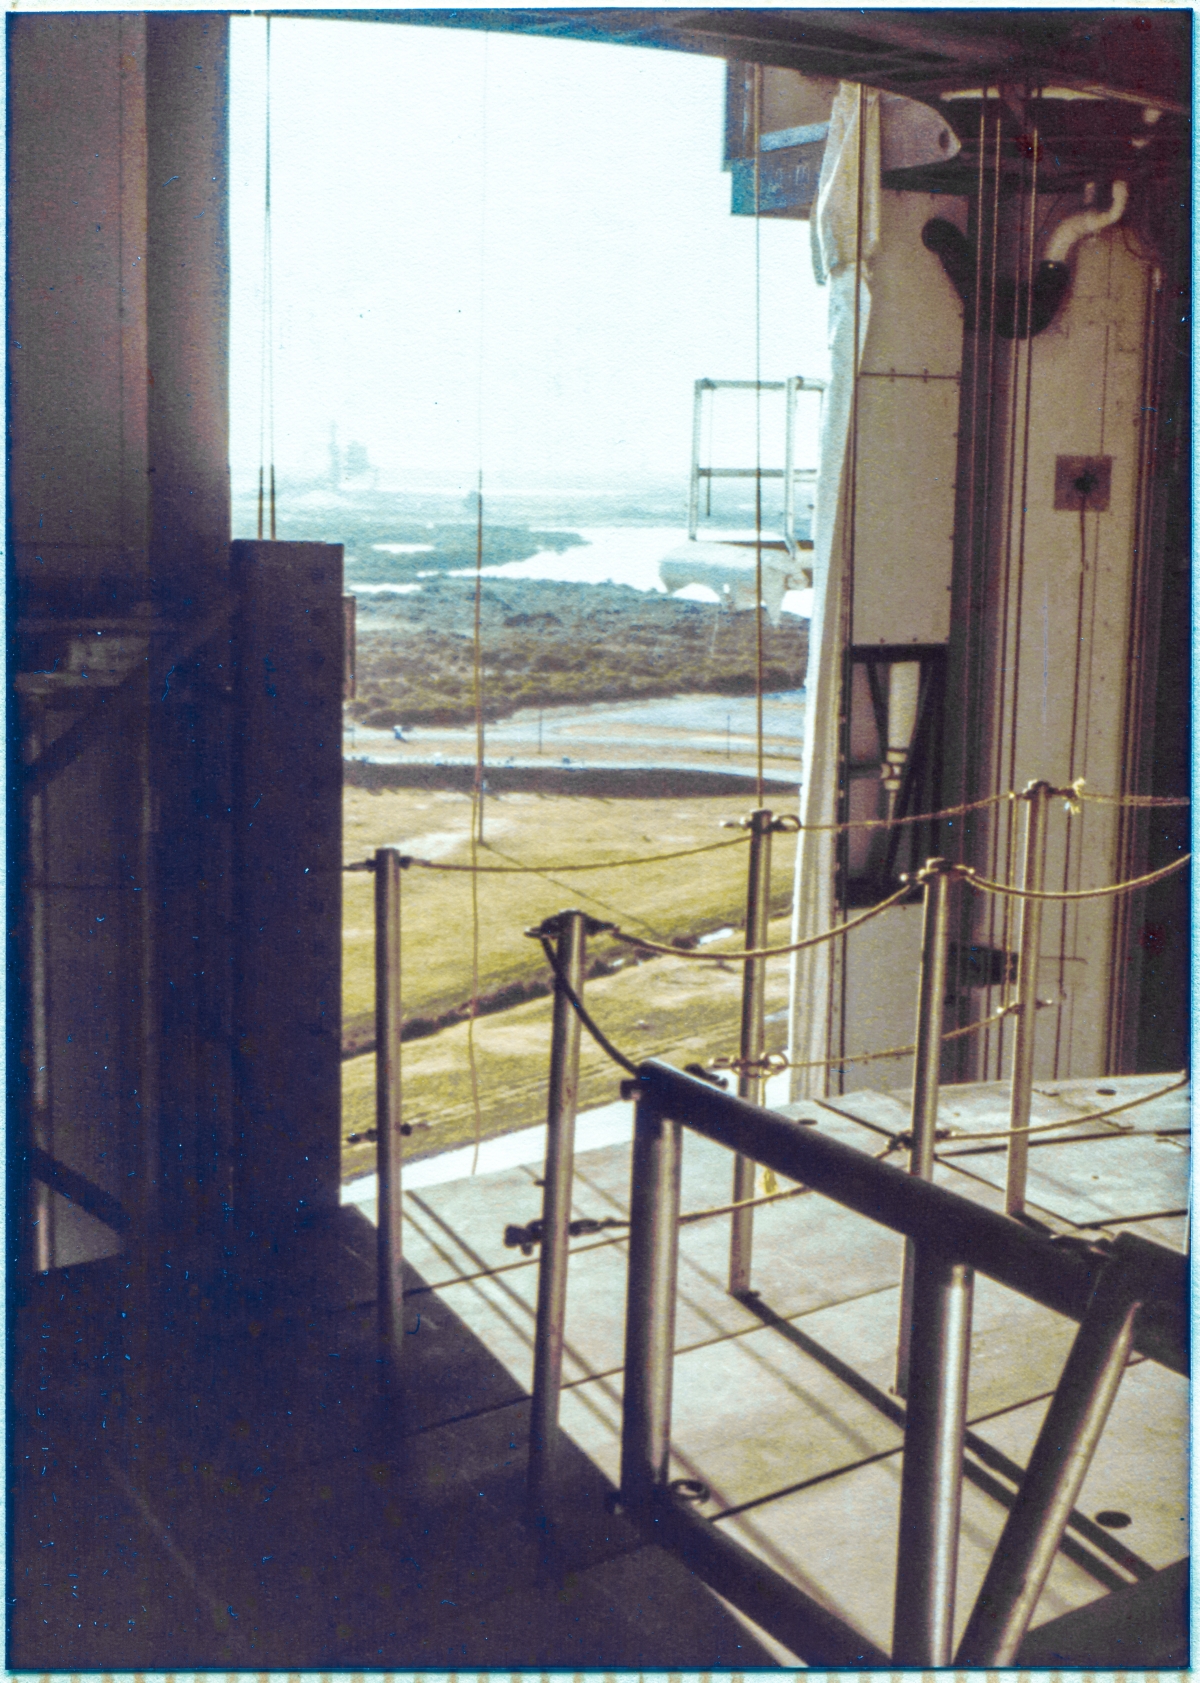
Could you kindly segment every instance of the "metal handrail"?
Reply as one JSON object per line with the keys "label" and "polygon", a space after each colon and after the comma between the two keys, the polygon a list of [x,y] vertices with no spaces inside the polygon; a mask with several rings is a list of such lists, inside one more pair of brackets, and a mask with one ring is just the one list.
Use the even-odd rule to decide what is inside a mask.
{"label": "metal handrail", "polygon": [[[817,392],[823,401],[827,385],[825,381],[804,376],[791,376],[785,381],[697,379],[694,384],[692,459],[689,488],[688,539],[697,539],[700,521],[700,484],[718,479],[783,480],[784,500],[782,541],[792,561],[796,561],[800,544],[795,535],[795,490],[797,478],[807,475],[815,476],[815,469],[795,467],[795,406],[798,395],[803,392]],[[785,427],[784,464],[780,468],[703,466],[700,462],[702,440],[704,395],[719,390],[743,390],[756,392],[782,392],[785,396]]]}
{"label": "metal handrail", "polygon": [[807,1593],[676,1499],[668,1482],[682,1133],[685,1126],[919,1243],[913,1280],[912,1399],[906,1417],[892,1665],[951,1664],[973,1270],[1081,1324],[956,1662],[988,1666],[1013,1663],[1133,1348],[1179,1373],[1187,1372],[1186,1259],[1127,1232],[1111,1244],[1069,1250],[1025,1225],[780,1115],[728,1094],[656,1060],[647,1060],[622,1090],[636,1098],[620,1481],[620,1501],[657,1541],[672,1547],[693,1570],[811,1664],[872,1665],[882,1662],[872,1645]]}
{"label": "metal handrail", "polygon": [[[757,1107],[656,1059],[640,1063],[637,1081],[626,1084],[637,1098],[664,1119],[678,1122],[903,1235],[910,1236],[1075,1322],[1082,1319],[1108,1254],[1098,1245],[1087,1252],[1065,1247],[1021,1223],[773,1111]],[[1160,1281],[1154,1296],[1143,1303],[1134,1341],[1138,1352],[1179,1374],[1188,1374],[1187,1263],[1183,1256],[1153,1245]]]}

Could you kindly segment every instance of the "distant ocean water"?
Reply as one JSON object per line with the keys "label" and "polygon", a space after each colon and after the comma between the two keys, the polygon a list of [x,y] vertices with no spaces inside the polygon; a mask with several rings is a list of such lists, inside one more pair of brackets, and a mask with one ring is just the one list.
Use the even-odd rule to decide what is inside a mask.
{"label": "distant ocean water", "polygon": [[[483,567],[483,577],[576,583],[625,585],[641,591],[666,593],[657,569],[663,557],[686,540],[686,530],[678,527],[575,527],[585,544],[560,551],[545,550],[523,560]],[[363,594],[398,590],[408,594],[420,588],[410,573],[404,582],[357,584],[351,580],[351,588]],[[807,617],[811,609],[811,592],[788,592],[783,602],[784,611]],[[683,599],[717,602],[716,592],[696,583],[677,593]],[[414,553],[419,545],[374,544],[371,548],[378,553]],[[472,577],[473,567],[451,569],[449,576]],[[442,576],[440,570],[432,570],[423,576]]]}

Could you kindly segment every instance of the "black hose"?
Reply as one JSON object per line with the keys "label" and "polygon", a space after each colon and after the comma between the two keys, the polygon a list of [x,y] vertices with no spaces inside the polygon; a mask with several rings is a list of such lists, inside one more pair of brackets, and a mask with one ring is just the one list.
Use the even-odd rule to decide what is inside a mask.
{"label": "black hose", "polygon": [[[1065,262],[1042,261],[1037,265],[1030,288],[1014,279],[996,279],[993,332],[1008,339],[1038,336],[1052,322],[1068,295],[1072,273]],[[925,225],[921,237],[926,248],[938,256],[963,306],[965,330],[975,330],[975,258],[970,242],[957,226],[945,219],[934,218]]]}

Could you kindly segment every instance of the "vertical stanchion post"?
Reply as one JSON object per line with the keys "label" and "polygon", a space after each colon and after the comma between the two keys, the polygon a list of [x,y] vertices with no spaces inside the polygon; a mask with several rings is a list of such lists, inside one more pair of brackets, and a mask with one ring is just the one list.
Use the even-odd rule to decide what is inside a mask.
{"label": "vertical stanchion post", "polygon": [[[973,1287],[972,1270],[910,1240],[906,1244],[896,1390],[907,1399],[892,1658],[901,1665],[948,1665],[952,1650]],[[925,897],[914,1067],[910,1173],[928,1181],[933,1179],[949,925],[949,890],[953,867],[942,858],[928,860],[922,874]]]}
{"label": "vertical stanchion post", "polygon": [[[764,1015],[765,959],[750,959],[743,963],[741,1030],[739,1052],[738,1096],[761,1105],[764,1086],[762,1063],[765,1042]],[[772,811],[757,808],[747,819],[750,835],[745,942],[747,951],[767,945],[770,902]],[[733,1295],[749,1291],[753,1240],[753,1209],[747,1207],[732,1211],[728,1290]],[[734,1161],[732,1201],[738,1204],[754,1197],[757,1165],[739,1152]]]}
{"label": "vertical stanchion post", "polygon": [[[911,1127],[910,1174],[926,1180],[932,1180],[940,1079],[940,1062],[947,966],[949,884],[953,867],[943,858],[929,859],[919,876],[924,885],[922,949],[917,1006]],[[906,1397],[912,1313],[915,1248],[912,1239],[906,1239],[895,1390],[900,1397]]]}
{"label": "vertical stanchion post", "polygon": [[929,1667],[949,1665],[952,1653],[974,1272],[964,1264],[951,1262],[924,1247],[917,1253],[913,1273],[912,1322],[896,1578],[892,1659],[896,1665]]}
{"label": "vertical stanchion post", "polygon": [[965,1631],[956,1664],[985,1667],[1012,1665],[1028,1626],[1109,1413],[1132,1348],[1139,1285],[1135,1236],[1122,1234],[1116,1254],[1102,1272],[1077,1333]]}
{"label": "vertical stanchion post", "polygon": [[378,1192],[378,1329],[381,1347],[383,1388],[386,1394],[398,1388],[404,1340],[402,1246],[401,986],[400,855],[396,848],[384,847],[375,852],[376,1117]]}
{"label": "vertical stanchion post", "polygon": [[[1035,898],[1019,901],[1018,924],[1019,929],[1016,1026],[1011,1077],[1010,1132],[1008,1147],[1005,1204],[1006,1213],[1015,1216],[1024,1211],[1036,1032],[1038,967],[1043,903]],[[1027,814],[1022,887],[1027,891],[1040,892],[1044,884],[1047,808],[1053,791],[1051,785],[1041,780],[1030,783],[1022,797],[1027,803]]]}
{"label": "vertical stanchion post", "polygon": [[637,1100],[633,1149],[620,1485],[622,1503],[634,1510],[647,1508],[668,1474],[675,1322],[681,1161],[681,1125],[662,1116],[644,1099]]}
{"label": "vertical stanchion post", "polygon": [[[547,1138],[536,1320],[528,1470],[528,1492],[531,1511],[545,1516],[552,1495],[559,1434],[559,1402],[561,1386],[580,1043],[580,1022],[559,979],[555,978],[547,1119]],[[541,926],[540,934],[555,936],[558,971],[578,997],[582,990],[587,919],[580,910],[568,910]]]}

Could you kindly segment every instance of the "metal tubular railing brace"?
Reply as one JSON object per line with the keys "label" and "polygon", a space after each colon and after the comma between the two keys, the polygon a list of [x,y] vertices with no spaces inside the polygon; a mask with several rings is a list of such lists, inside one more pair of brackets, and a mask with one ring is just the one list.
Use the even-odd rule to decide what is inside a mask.
{"label": "metal tubular railing brace", "polygon": [[1135,1318],[1144,1298],[1162,1289],[1163,1251],[1136,1235],[1122,1234],[1116,1243],[1112,1260],[1099,1277],[983,1583],[957,1655],[958,1665],[1003,1666],[1012,1664],[1033,1613],[1113,1403],[1134,1343]]}
{"label": "metal tubular railing brace", "polygon": [[[1037,1010],[1037,984],[1043,901],[1032,898],[1019,901],[1017,997],[1016,1027],[1012,1065],[1010,1113],[1011,1136],[1008,1147],[1005,1203],[1006,1214],[1017,1216],[1024,1210],[1028,1157]],[[1024,794],[1027,810],[1022,886],[1025,891],[1040,892],[1044,886],[1048,806],[1054,791],[1050,784],[1041,780],[1030,783]]]}
{"label": "metal tubular railing brace", "polygon": [[668,1482],[682,1150],[681,1123],[668,1119],[649,1097],[642,1097],[635,1108],[632,1168],[620,1487],[623,1500],[634,1509],[643,1509]]}
{"label": "metal tubular railing brace", "polygon": [[[738,1096],[761,1104],[765,1082],[762,1062],[765,1045],[764,1007],[766,959],[747,959],[743,967]],[[757,808],[746,822],[751,837],[748,869],[745,950],[759,950],[768,944],[771,876],[771,842],[774,825],[771,811]],[[754,1213],[750,1207],[734,1210],[731,1222],[728,1292],[735,1295],[750,1290]],[[735,1157],[731,1200],[737,1205],[755,1197],[756,1164],[740,1154]]]}
{"label": "metal tubular railing brace", "polygon": [[401,1051],[401,924],[400,905],[401,859],[398,850],[384,846],[374,855],[375,932],[376,1110],[378,1195],[377,1261],[378,1265],[377,1319],[381,1351],[381,1374],[384,1393],[398,1391],[404,1342],[402,1242],[402,1124],[400,1067]]}
{"label": "metal tubular railing brace", "polygon": [[528,1496],[531,1513],[546,1518],[552,1499],[558,1445],[571,1207],[581,1025],[563,985],[564,980],[578,997],[582,992],[588,920],[583,912],[571,908],[542,924],[535,934],[557,942],[547,1117],[547,1137],[534,1351],[534,1368],[528,1464]]}
{"label": "metal tubular railing brace", "polygon": [[916,1262],[892,1664],[946,1665],[951,1658],[972,1270],[1082,1323],[956,1662],[981,1665],[1009,1664],[1016,1655],[1132,1349],[1181,1373],[1187,1372],[1186,1261],[1170,1252],[1125,1233],[1105,1249],[1067,1250],[1022,1223],[656,1061],[646,1061],[628,1087],[636,1098],[620,1500],[651,1533],[810,1664],[875,1665],[888,1662],[868,1642],[716,1526],[678,1503],[669,1486],[671,1387],[682,1127],[686,1126],[920,1243]]}
{"label": "metal tubular railing brace", "polygon": [[[916,1014],[910,1160],[909,1172],[927,1181],[932,1181],[940,1084],[940,1063],[947,971],[949,923],[949,892],[953,869],[946,860],[939,858],[929,860],[920,875],[924,888],[922,943]],[[905,1247],[895,1390],[900,1397],[907,1397],[915,1262],[915,1245],[910,1238]]]}

